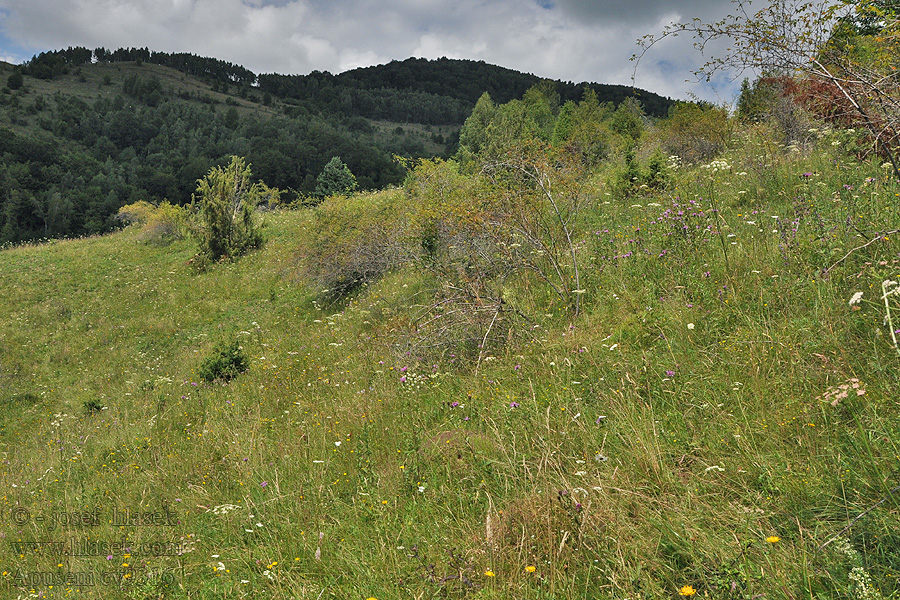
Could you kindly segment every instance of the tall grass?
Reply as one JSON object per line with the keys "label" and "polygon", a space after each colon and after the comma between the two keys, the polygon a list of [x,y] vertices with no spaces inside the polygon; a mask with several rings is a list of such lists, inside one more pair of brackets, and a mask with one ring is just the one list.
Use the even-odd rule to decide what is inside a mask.
{"label": "tall grass", "polygon": [[[277,213],[270,218],[264,248],[198,276],[186,264],[195,251],[185,240],[164,247],[139,243],[135,229],[108,236],[0,251],[0,422],[4,513],[2,577],[6,597],[139,598],[663,598],[689,594],[713,598],[896,598],[900,565],[896,487],[900,461],[896,355],[884,322],[881,282],[897,278],[900,247],[895,237],[899,188],[879,167],[842,154],[843,133],[827,133],[807,150],[780,148],[752,130],[715,163],[670,171],[671,187],[624,198],[607,195],[602,173],[593,186],[587,240],[578,249],[584,270],[583,314],[573,319],[554,295],[529,289],[538,319],[531,335],[482,353],[475,368],[461,353],[419,362],[399,345],[424,301],[430,275],[407,263],[336,301],[295,279],[298,256],[321,240],[309,212]],[[215,347],[236,338],[250,368],[228,383],[203,381],[198,370]],[[7,541],[125,541],[96,556],[67,556],[51,547],[14,547]],[[28,581],[29,573],[107,573],[112,579],[90,586]],[[125,509],[175,514],[175,524],[111,524]],[[51,529],[36,517],[89,512],[100,516],[94,524],[70,523]],[[154,556],[152,541],[168,544],[170,556]]]}

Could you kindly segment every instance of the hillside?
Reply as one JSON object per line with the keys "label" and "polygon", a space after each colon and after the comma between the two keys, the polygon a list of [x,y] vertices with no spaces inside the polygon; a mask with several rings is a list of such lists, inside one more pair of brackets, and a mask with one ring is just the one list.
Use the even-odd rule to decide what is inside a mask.
{"label": "hillside", "polygon": [[[900,430],[897,360],[898,184],[878,160],[856,157],[858,133],[819,125],[787,146],[772,123],[748,124],[703,111],[641,132],[627,108],[606,113],[586,100],[552,123],[562,150],[507,137],[507,164],[484,169],[439,160],[419,162],[402,188],[329,198],[317,208],[263,214],[263,248],[198,274],[188,263],[198,249],[187,237],[164,244],[140,224],[107,236],[16,247],[0,252],[0,480],[6,491],[2,583],[13,597],[34,592],[53,598],[494,598],[891,598],[900,593],[897,489]],[[480,108],[485,130],[470,123],[464,146],[476,157],[492,152],[509,115],[545,113],[514,102]],[[718,154],[695,162],[654,162],[654,149],[680,143],[685,155],[708,148],[713,126],[729,126]],[[601,132],[612,149],[589,173],[572,148],[584,129]],[[212,363],[246,358],[232,381],[202,379]],[[547,191],[567,217],[548,219]],[[540,171],[553,185],[542,188],[521,174]],[[78,556],[53,542],[80,543]]]}
{"label": "hillside", "polygon": [[[411,60],[339,74],[315,73],[305,76],[256,75],[239,66],[193,55],[158,53],[144,49],[116,50],[71,48],[39,55],[20,68],[0,63],[0,83],[7,83],[0,96],[0,155],[0,243],[108,232],[117,225],[111,218],[120,206],[137,201],[189,203],[197,181],[213,166],[227,163],[232,155],[246,156],[258,178],[283,191],[283,202],[309,202],[322,169],[335,155],[348,165],[362,189],[378,189],[401,182],[404,171],[393,157],[415,158],[451,155],[456,150],[459,130],[485,90],[504,103],[540,82],[536,77],[473,61]],[[592,84],[602,102],[618,103],[637,92],[651,114],[663,114],[672,101],[628,88]],[[581,97],[586,86],[555,82],[560,103]]]}
{"label": "hillside", "polygon": [[[495,102],[505,103],[523,96],[527,90],[543,81],[536,76],[477,61],[441,58],[436,60],[410,58],[403,61],[393,61],[389,64],[357,69],[335,75],[319,72],[303,76],[259,75],[259,88],[286,99],[295,99],[308,102],[312,99],[321,106],[338,105],[343,112],[369,118],[390,118],[395,121],[409,121],[437,125],[461,125],[483,93],[488,93]],[[647,115],[664,118],[674,101],[656,94],[628,86],[582,82],[576,85],[570,82],[553,81],[561,103],[581,100],[587,88],[595,91],[601,103],[610,102],[617,105],[631,96],[638,99]]]}

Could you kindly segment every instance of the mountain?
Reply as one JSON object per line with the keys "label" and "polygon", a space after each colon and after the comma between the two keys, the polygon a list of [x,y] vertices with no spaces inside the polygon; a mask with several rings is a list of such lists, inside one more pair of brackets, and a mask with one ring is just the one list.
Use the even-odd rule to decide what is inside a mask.
{"label": "mountain", "polygon": [[[502,103],[521,97],[530,88],[542,81],[540,77],[477,61],[441,58],[436,60],[410,58],[403,61],[393,61],[388,64],[357,69],[336,75],[325,72],[314,72],[308,75],[259,75],[259,88],[281,97],[302,102],[311,99],[325,106],[337,104],[348,113],[369,118],[437,124],[461,124],[469,114],[480,96],[487,91],[495,102]],[[594,89],[600,102],[620,103],[627,97],[638,97],[647,115],[665,117],[673,101],[660,95],[626,86],[582,82],[578,84],[554,80],[561,102],[581,100],[586,88]]]}
{"label": "mountain", "polygon": [[[287,192],[286,201],[314,193],[317,177],[331,158],[338,155],[356,176],[361,189],[376,189],[401,182],[404,172],[393,156],[418,157],[448,156],[455,151],[460,127],[485,91],[500,103],[519,97],[540,78],[476,61],[410,59],[335,75],[321,71],[302,75],[256,74],[238,65],[184,53],[172,54],[141,49],[93,50],[79,47],[39,54],[20,67],[0,62],[0,123],[0,210],[0,243],[100,233],[116,227],[113,217],[120,206],[140,200],[189,203],[197,182],[212,166],[224,164],[235,154],[246,157],[256,178]],[[600,101],[617,103],[635,94],[650,115],[664,115],[672,100],[623,86],[555,82],[561,101],[580,98],[587,86],[597,91]]]}

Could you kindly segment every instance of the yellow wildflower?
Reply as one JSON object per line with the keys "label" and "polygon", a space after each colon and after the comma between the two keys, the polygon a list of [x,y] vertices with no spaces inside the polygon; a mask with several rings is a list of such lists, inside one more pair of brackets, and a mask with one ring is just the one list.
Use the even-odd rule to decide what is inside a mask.
{"label": "yellow wildflower", "polygon": [[679,590],[679,595],[687,597],[692,596],[696,594],[696,590],[690,585],[686,585]]}

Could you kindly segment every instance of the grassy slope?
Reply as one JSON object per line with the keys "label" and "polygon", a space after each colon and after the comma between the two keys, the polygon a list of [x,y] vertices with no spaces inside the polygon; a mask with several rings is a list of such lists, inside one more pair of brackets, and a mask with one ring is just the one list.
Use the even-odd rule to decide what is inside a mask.
{"label": "grassy slope", "polygon": [[[784,153],[761,139],[749,140],[728,156],[731,168],[681,171],[672,193],[616,201],[600,190],[587,217],[589,276],[586,314],[571,322],[549,300],[539,339],[498,353],[476,371],[449,358],[434,365],[411,363],[392,349],[428,283],[414,268],[395,273],[342,306],[321,307],[293,274],[311,223],[307,212],[269,214],[266,246],[240,261],[196,277],[185,264],[194,251],[187,241],[163,248],[137,243],[137,231],[0,252],[0,391],[6,540],[127,540],[130,555],[118,548],[96,557],[61,557],[59,552],[1,551],[4,584],[18,594],[16,574],[34,571],[109,571],[129,575],[123,586],[36,586],[49,597],[122,598],[515,598],[675,597],[684,585],[715,598],[852,597],[851,569],[857,562],[886,594],[896,593],[900,553],[897,500],[883,502],[845,533],[852,550],[816,549],[896,485],[900,455],[896,357],[882,323],[881,280],[897,276],[899,243],[891,237],[852,254],[826,278],[819,271],[865,240],[840,224],[856,213],[859,228],[896,229],[897,189],[877,169],[836,154],[826,138],[814,153]],[[249,371],[227,386],[202,384],[194,372],[215,343],[237,337],[252,360]],[[160,510],[164,502],[177,514],[177,526],[113,526],[113,510]],[[97,509],[100,524],[50,531],[33,517]],[[722,237],[681,233],[681,223],[699,211],[721,224]],[[821,395],[853,378],[866,392],[832,403]],[[181,554],[154,558],[147,542],[174,542]],[[862,310],[852,311],[846,302],[855,291],[866,292]],[[23,526],[15,524],[16,507],[31,511]],[[86,415],[84,404],[94,400],[106,409]]]}
{"label": "grassy slope", "polygon": [[[132,74],[145,79],[157,77],[166,93],[181,93],[206,98],[223,106],[229,98],[241,116],[254,115],[260,118],[276,116],[281,113],[278,106],[267,107],[233,95],[213,91],[211,86],[171,68],[147,63],[139,65],[126,62],[122,63],[99,63],[72,69],[70,73],[50,80],[43,80],[30,77],[25,77],[24,94],[18,90],[23,106],[27,106],[40,96],[49,101],[57,94],[79,98],[89,103],[99,98],[113,98],[122,93],[122,83]],[[39,124],[39,116],[20,115],[25,124],[14,125],[13,130],[17,133],[38,136],[49,135]],[[14,66],[0,62],[0,82],[4,85]]]}
{"label": "grassy slope", "polygon": [[[242,117],[252,116],[262,119],[271,118],[283,115],[284,105],[276,98],[270,106],[242,98],[238,95],[214,91],[210,85],[174,69],[150,63],[137,64],[132,62],[116,63],[98,63],[74,68],[68,75],[61,75],[51,80],[43,80],[30,77],[25,78],[24,92],[15,92],[20,96],[23,108],[29,106],[39,97],[49,101],[57,94],[76,97],[90,103],[99,98],[114,98],[122,93],[122,84],[128,76],[135,75],[143,79],[158,78],[166,94],[189,95],[196,100],[202,98],[204,102],[217,104],[221,108],[234,106]],[[447,151],[446,145],[433,142],[431,138],[432,130],[441,133],[448,139],[458,130],[458,126],[436,126],[432,128],[416,124],[369,120],[380,142],[384,142],[397,127],[403,127],[404,131],[423,143],[425,151],[439,156]],[[40,126],[41,113],[30,115],[19,112],[14,124],[6,125],[17,133],[37,137],[47,137],[51,135]],[[6,81],[15,66],[0,61],[0,87],[5,86]],[[253,90],[253,95],[260,96],[258,90]]]}

